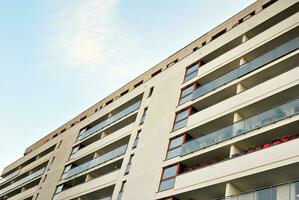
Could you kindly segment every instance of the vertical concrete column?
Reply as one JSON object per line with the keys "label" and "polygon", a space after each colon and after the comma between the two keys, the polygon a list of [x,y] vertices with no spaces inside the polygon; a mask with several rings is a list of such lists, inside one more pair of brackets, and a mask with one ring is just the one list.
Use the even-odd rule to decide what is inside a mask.
{"label": "vertical concrete column", "polygon": [[231,145],[233,146],[230,146],[230,158],[235,154],[240,153],[241,152],[240,148],[235,145]]}
{"label": "vertical concrete column", "polygon": [[[237,88],[236,94],[237,94],[244,91],[246,89],[242,84],[238,83]],[[244,57],[241,57],[239,61],[239,66],[243,66],[242,65],[248,62],[247,61]],[[242,38],[242,43],[246,42],[248,39],[249,38],[245,35],[243,35]]]}
{"label": "vertical concrete column", "polygon": [[107,136],[108,134],[106,132],[102,132],[100,137],[101,139]]}
{"label": "vertical concrete column", "polygon": [[246,40],[247,42],[249,38],[245,35],[243,35],[242,38],[242,43],[246,42]]}
{"label": "vertical concrete column", "polygon": [[240,191],[236,186],[229,182],[226,184],[225,197],[226,197],[238,194],[240,193]]}
{"label": "vertical concrete column", "polygon": [[[241,192],[240,191],[236,186],[235,187],[232,183],[228,182],[226,185],[226,189],[225,194],[226,197],[229,196],[235,195]],[[230,157],[233,157],[231,156],[237,153],[240,153],[240,149],[235,145],[231,145],[230,148]],[[239,83],[238,82],[236,90],[236,94],[238,94],[242,92],[247,89],[241,84]],[[239,113],[235,112],[234,115],[233,122],[236,122],[242,119],[242,117]],[[248,61],[243,57],[241,57],[239,61],[239,64],[240,66],[246,63]],[[249,38],[245,35],[243,35],[242,38],[242,43],[246,42]]]}
{"label": "vertical concrete column", "polygon": [[93,179],[93,177],[89,174],[87,174],[85,181],[86,182],[87,182]]}
{"label": "vertical concrete column", "polygon": [[94,156],[93,157],[94,160],[96,158],[101,155],[100,154],[99,152],[95,152]]}

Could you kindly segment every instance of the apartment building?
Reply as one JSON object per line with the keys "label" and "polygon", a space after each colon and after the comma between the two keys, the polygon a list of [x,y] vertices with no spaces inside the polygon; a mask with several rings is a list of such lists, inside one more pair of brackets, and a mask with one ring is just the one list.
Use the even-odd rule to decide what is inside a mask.
{"label": "apartment building", "polygon": [[9,165],[3,170],[0,185],[0,200],[169,200],[212,200],[216,199],[245,200],[299,200],[299,194],[299,44],[299,0],[259,0],[166,59],[112,94],[72,119],[25,150],[24,156]]}

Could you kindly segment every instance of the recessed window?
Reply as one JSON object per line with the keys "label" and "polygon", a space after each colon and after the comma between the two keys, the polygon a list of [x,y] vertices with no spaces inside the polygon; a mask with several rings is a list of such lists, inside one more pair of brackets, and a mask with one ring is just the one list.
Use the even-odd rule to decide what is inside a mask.
{"label": "recessed window", "polygon": [[109,100],[107,103],[106,101],[106,105],[108,105],[112,103],[113,101],[113,99]]}
{"label": "recessed window", "polygon": [[134,154],[130,155],[130,158],[125,171],[125,175],[128,174],[129,174],[131,168],[132,162],[133,156],[134,158]]}
{"label": "recessed window", "polygon": [[47,177],[47,174],[46,174],[43,180],[43,184],[44,183]]}
{"label": "recessed window", "polygon": [[130,90],[126,90],[119,95],[122,96],[128,93],[129,91]]}
{"label": "recessed window", "polygon": [[80,145],[73,147],[70,157],[70,159],[74,158],[74,156],[79,150],[80,149]]}
{"label": "recessed window", "polygon": [[81,118],[80,121],[84,121],[82,120],[86,119],[87,116],[85,116]]}
{"label": "recessed window", "polygon": [[195,88],[196,84],[191,84],[193,85],[190,85],[182,89],[181,92],[179,103],[179,105],[181,105],[191,100],[192,99],[192,95]]}
{"label": "recessed window", "polygon": [[167,153],[166,158],[166,159],[170,159],[175,157],[179,155],[180,155],[181,151],[181,147],[184,142],[185,142],[186,138],[186,134],[180,136],[170,139],[170,140]]}
{"label": "recessed window", "polygon": [[151,87],[149,91],[148,98],[152,96],[154,89],[154,87]]}
{"label": "recessed window", "polygon": [[161,72],[162,72],[162,69],[157,70],[159,71],[154,72],[151,76],[152,77],[156,76],[157,75]]}
{"label": "recessed window", "polygon": [[179,165],[177,164],[175,165],[164,168],[162,174],[160,183],[159,187],[159,191],[162,191],[170,189],[174,187],[176,175],[178,174],[179,170]]}
{"label": "recessed window", "polygon": [[134,89],[135,88],[139,86],[143,83],[143,80],[134,85]]}
{"label": "recessed window", "polygon": [[264,9],[268,7],[277,1],[278,0],[272,0],[268,2],[263,5],[262,6],[263,10]]}
{"label": "recessed window", "polygon": [[196,63],[192,65],[188,67],[187,67],[184,79],[184,82],[186,82],[197,76],[197,72],[199,67],[199,63]]}
{"label": "recessed window", "polygon": [[61,140],[58,145],[57,148],[57,149],[60,148],[61,144],[62,144],[62,140]]}
{"label": "recessed window", "polygon": [[137,133],[136,137],[133,144],[132,149],[136,148],[139,140],[139,136],[141,132],[141,130],[138,130]]}
{"label": "recessed window", "polygon": [[188,108],[177,113],[175,119],[173,127],[173,131],[177,130],[186,126],[187,124],[188,117],[192,114],[193,111],[191,107]]}
{"label": "recessed window", "polygon": [[198,47],[194,47],[193,50],[194,53],[196,51],[200,48]]}
{"label": "recessed window", "polygon": [[56,194],[60,193],[63,189],[63,184],[58,186],[57,187],[55,193]]}
{"label": "recessed window", "polygon": [[148,108],[147,106],[146,108],[144,108],[143,114],[140,121],[140,125],[143,124],[145,119]]}
{"label": "recessed window", "polygon": [[212,40],[213,40],[219,37],[225,33],[226,31],[226,29],[223,30],[219,32],[213,36],[212,35]]}
{"label": "recessed window", "polygon": [[117,197],[117,200],[121,200],[122,198],[126,183],[126,181],[123,181],[121,187],[121,188]]}
{"label": "recessed window", "polygon": [[175,59],[175,60],[168,64],[167,63],[167,68],[173,65],[178,62],[179,59]]}

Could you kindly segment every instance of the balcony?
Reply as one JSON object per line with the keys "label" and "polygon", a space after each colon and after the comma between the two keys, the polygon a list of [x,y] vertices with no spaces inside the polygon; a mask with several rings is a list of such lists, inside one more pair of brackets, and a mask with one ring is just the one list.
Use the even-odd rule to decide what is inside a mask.
{"label": "balcony", "polygon": [[227,197],[218,199],[216,200],[263,200],[267,199],[272,200],[295,200],[299,198],[299,182],[293,182],[291,183],[283,184],[281,185],[268,187],[253,191],[237,195]]}
{"label": "balcony", "polygon": [[[106,197],[108,200],[110,196],[111,197],[113,191],[114,185],[119,175],[119,169],[118,169],[108,173],[91,180],[83,183],[74,187],[67,189],[61,192],[56,194],[53,198],[53,200],[75,199],[80,197],[85,197],[84,199],[88,200],[88,199],[92,200],[97,199],[106,200]],[[74,198],[74,194],[77,194],[78,196]]]}
{"label": "balcony", "polygon": [[250,117],[246,119],[242,120],[220,129],[212,132],[196,139],[190,141],[186,143],[182,146],[181,156],[183,156],[191,153],[197,151],[224,141],[238,136],[274,123],[284,119],[299,114],[299,99],[295,99],[286,103],[272,108],[266,111]]}
{"label": "balcony", "polygon": [[41,177],[45,170],[45,168],[43,168],[39,170],[21,179],[6,187],[0,190],[0,196],[2,196],[15,189],[19,188],[23,186],[31,181],[32,181],[40,177]]}
{"label": "balcony", "polygon": [[21,169],[17,170],[8,175],[2,179],[0,181],[0,186],[5,183],[6,183],[11,180],[18,175],[19,175],[19,174],[21,170],[19,170]]}
{"label": "balcony", "polygon": [[288,54],[298,49],[299,45],[299,37],[296,37],[296,38],[264,54],[259,57],[252,60],[237,68],[232,70],[229,72],[198,88],[194,90],[192,97],[192,101],[220,87],[226,84],[258,69],[278,59],[283,56]]}
{"label": "balcony", "polygon": [[133,127],[134,124],[130,124],[114,132],[107,132],[107,130],[104,132],[97,134],[95,134],[91,137],[77,145],[73,146],[73,150],[69,160],[72,162],[74,160],[81,158],[86,155],[90,154],[89,153],[101,148],[101,149],[106,147],[112,143],[116,141],[123,140],[125,137],[126,141],[127,144],[129,140],[128,136],[131,131],[132,131]]}
{"label": "balcony", "polygon": [[86,162],[67,171],[63,174],[62,179],[67,179],[80,173],[88,170],[95,167],[103,164],[120,156],[125,154],[127,147],[127,145],[123,145],[113,150],[98,157],[92,160]]}
{"label": "balcony", "polygon": [[80,133],[78,140],[82,140],[87,137],[103,129],[113,123],[117,121],[130,114],[139,109],[141,102],[142,101],[137,101],[128,107],[115,114],[108,118],[98,123],[90,128],[83,129]]}
{"label": "balcony", "polygon": [[[197,193],[193,191],[199,191],[198,195],[205,192],[209,193],[209,195],[214,195],[210,192],[212,187],[218,187],[219,191],[225,191],[225,183],[229,182],[236,186],[242,192],[249,191],[253,188],[276,184],[299,178],[298,172],[299,166],[299,154],[296,150],[299,144],[299,138],[287,142],[272,146],[272,147],[251,153],[212,165],[208,167],[197,169],[187,173],[183,173],[177,176],[174,188],[174,193],[179,194],[187,192],[193,195]],[[211,199],[221,196],[221,192],[219,192],[217,196],[213,196]]]}

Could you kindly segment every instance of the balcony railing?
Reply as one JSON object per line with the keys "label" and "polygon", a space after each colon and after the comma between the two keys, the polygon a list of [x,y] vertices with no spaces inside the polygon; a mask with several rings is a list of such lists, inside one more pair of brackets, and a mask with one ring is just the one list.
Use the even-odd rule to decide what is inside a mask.
{"label": "balcony railing", "polygon": [[63,174],[62,179],[66,179],[70,177],[74,176],[80,173],[95,167],[113,159],[122,155],[125,154],[127,147],[127,145],[123,145],[123,146],[117,148],[111,151],[96,158],[92,160],[86,162],[76,167],[71,169]]}
{"label": "balcony railing", "polygon": [[15,171],[7,176],[0,180],[0,185],[1,185],[6,182],[17,176],[20,172],[22,170],[19,170]]}
{"label": "balcony railing", "polygon": [[142,101],[137,101],[139,102],[136,102],[130,106],[121,111],[107,119],[88,129],[84,131],[80,132],[80,134],[78,138],[78,140],[81,140],[93,134],[111,124],[115,122],[129,114],[139,109],[141,102]]}
{"label": "balcony railing", "polygon": [[188,154],[202,149],[207,147],[235,137],[249,132],[256,129],[263,127],[276,122],[295,115],[299,113],[299,97],[298,99],[292,100],[284,104],[280,105],[268,110],[255,115],[243,120],[241,120],[221,129],[215,131],[198,138],[190,141],[182,145],[181,156],[187,155]]}
{"label": "balcony railing", "polygon": [[280,199],[287,200],[295,200],[299,199],[299,182],[292,182],[294,183],[290,183],[277,186],[274,186],[257,190],[250,192],[241,194],[218,199],[217,200],[267,200],[276,200]]}
{"label": "balcony railing", "polygon": [[0,191],[0,196],[4,194],[9,192],[10,191],[19,187],[36,178],[40,176],[44,173],[45,169],[44,167],[43,169],[41,169],[21,179],[10,185],[6,187],[1,190]]}
{"label": "balcony railing", "polygon": [[299,37],[296,38],[270,51],[255,59],[250,61],[231,71],[200,87],[194,90],[193,94],[192,95],[192,100],[197,99],[197,98],[206,94],[226,84],[247,74],[255,70],[260,68],[269,63],[299,48]]}

